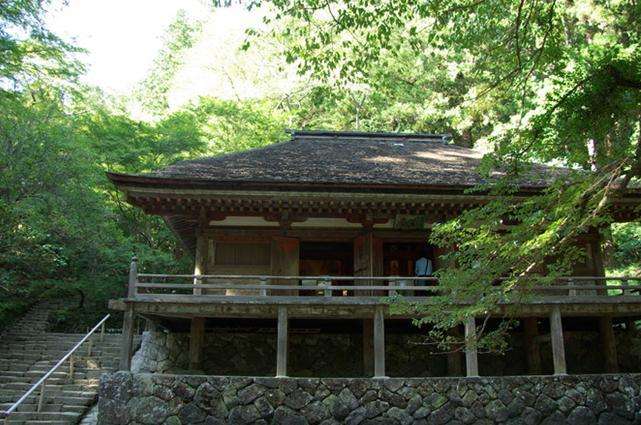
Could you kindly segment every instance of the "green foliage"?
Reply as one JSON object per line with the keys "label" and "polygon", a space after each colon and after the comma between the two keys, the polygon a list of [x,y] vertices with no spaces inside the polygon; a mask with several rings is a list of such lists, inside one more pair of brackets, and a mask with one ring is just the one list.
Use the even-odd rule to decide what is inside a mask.
{"label": "green foliage", "polygon": [[[440,298],[417,324],[429,326],[437,340],[449,342],[448,329],[471,315],[484,316],[516,286],[551,282],[553,277],[571,272],[570,264],[586,255],[572,241],[597,228],[606,228],[611,220],[607,204],[641,173],[639,139],[641,71],[639,45],[638,5],[628,1],[581,0],[571,3],[456,1],[409,2],[404,0],[354,1],[279,0],[271,2],[265,31],[252,33],[272,40],[260,46],[282,46],[283,60],[297,65],[301,77],[289,94],[274,97],[231,101],[205,96],[179,109],[171,110],[167,96],[189,52],[201,35],[201,25],[180,12],[165,34],[165,45],[134,96],[154,118],[153,122],[131,118],[123,102],[76,83],[82,66],[72,58],[80,50],[56,38],[42,24],[44,2],[12,0],[0,9],[0,202],[0,325],[39,296],[84,298],[81,308],[71,307],[56,318],[56,329],[84,329],[106,312],[106,300],[123,293],[130,256],[137,253],[141,269],[166,272],[189,272],[191,260],[159,217],[150,217],[125,203],[103,172],[144,173],[183,159],[248,149],[283,140],[285,128],[451,132],[456,143],[469,146],[480,141],[493,152],[484,159],[482,170],[490,184],[477,189],[497,195],[496,200],[447,223],[438,223],[431,236],[435,244],[459,249],[443,260],[454,266],[440,272],[441,284],[456,294]],[[612,272],[638,272],[640,260],[637,223],[612,227],[613,256],[609,265]],[[550,162],[570,167],[553,186],[539,196],[522,201],[515,185],[525,174],[537,172],[530,162]],[[507,321],[482,327],[481,350],[502,350],[501,335],[514,324]],[[452,297],[475,301],[467,307],[452,309]],[[256,62],[273,56],[256,51]],[[587,146],[590,139],[596,153],[590,155]],[[399,302],[398,309],[416,307]]]}
{"label": "green foliage", "polygon": [[201,98],[197,104],[187,106],[186,111],[181,113],[187,113],[195,115],[204,136],[209,142],[208,153],[213,154],[219,154],[255,148],[283,140],[286,135],[284,131],[286,127],[286,114],[275,109],[273,104],[270,100],[254,101],[226,101],[213,98]]}
{"label": "green foliage", "polygon": [[613,245],[609,259],[609,274],[616,276],[628,275],[637,276],[641,275],[641,225],[638,223],[617,223],[612,225],[612,239]]}
{"label": "green foliage", "polygon": [[[168,132],[164,123],[146,127],[116,115],[108,118],[104,109],[87,112],[85,104],[85,115],[74,114],[59,99],[58,92],[41,90],[37,96],[16,93],[0,98],[0,106],[4,112],[0,120],[0,184],[2,188],[0,200],[0,288],[11,297],[37,298],[42,292],[55,289],[76,290],[101,301],[104,307],[97,312],[105,313],[104,296],[113,296],[123,292],[129,259],[136,252],[143,261],[169,270],[182,271],[186,263],[169,254],[177,250],[175,240],[159,219],[147,217],[126,206],[107,183],[104,173],[107,167],[127,171],[134,171],[171,162],[183,156],[185,148],[197,152],[193,145],[195,139],[190,138],[182,149],[177,142],[168,150],[166,138],[181,137]],[[105,133],[119,135],[124,146],[141,130],[145,130],[140,142],[128,146],[135,151],[135,162],[131,163],[131,155],[101,142]],[[97,126],[99,118],[105,119]]]}
{"label": "green foliage", "polygon": [[183,63],[185,52],[194,45],[200,32],[201,23],[189,21],[184,10],[180,10],[166,32],[164,38],[164,46],[157,56],[147,78],[142,81],[136,95],[137,100],[139,100],[145,109],[157,115],[165,113],[169,107],[167,96],[175,75]]}
{"label": "green foliage", "polygon": [[66,43],[46,29],[43,22],[44,8],[51,2],[36,0],[4,0],[0,9],[0,92],[29,84],[35,80],[57,85],[71,83],[82,72],[83,66],[78,61],[71,59],[69,55],[82,50]]}
{"label": "green foliage", "polygon": [[[495,201],[435,227],[430,239],[444,249],[458,248],[445,259],[451,266],[440,272],[441,285],[453,291],[437,300],[420,322],[436,325],[434,336],[442,339],[449,329],[471,315],[486,317],[501,299],[516,297],[512,289],[553,282],[553,277],[572,272],[571,264],[586,255],[575,243],[588,233],[607,228],[611,221],[609,206],[641,172],[641,71],[639,9],[637,2],[588,0],[568,3],[528,1],[472,1],[466,0],[417,2],[385,0],[374,5],[368,0],[318,2],[314,0],[275,0],[265,22],[287,21],[280,34],[286,42],[282,53],[289,62],[296,64],[300,73],[338,91],[360,89],[368,103],[378,96],[389,101],[386,112],[396,120],[391,130],[416,129],[430,124],[453,132],[458,143],[480,140],[491,148],[480,169],[489,183],[477,189],[497,196]],[[518,197],[517,182],[537,171],[531,162],[545,162],[570,166],[548,190],[525,201]],[[362,108],[361,116],[383,126],[375,108]],[[452,298],[473,302],[469,306],[453,307]],[[497,348],[501,349],[491,332],[485,335]],[[630,238],[618,227],[614,237]],[[630,239],[616,246],[631,249]],[[638,261],[631,257],[633,269],[638,269]],[[419,308],[400,304],[398,308]]]}

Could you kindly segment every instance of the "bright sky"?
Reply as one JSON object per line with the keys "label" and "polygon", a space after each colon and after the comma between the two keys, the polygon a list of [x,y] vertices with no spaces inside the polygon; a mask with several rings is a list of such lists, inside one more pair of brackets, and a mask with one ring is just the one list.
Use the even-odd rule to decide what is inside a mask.
{"label": "bright sky", "polygon": [[137,82],[143,78],[150,67],[157,52],[162,45],[161,38],[165,30],[174,18],[179,9],[185,9],[190,15],[198,17],[207,13],[209,1],[205,0],[68,0],[68,5],[57,5],[51,8],[47,21],[49,29],[66,40],[74,40],[75,44],[90,51],[83,59],[88,68],[85,81],[115,94],[128,94]]}

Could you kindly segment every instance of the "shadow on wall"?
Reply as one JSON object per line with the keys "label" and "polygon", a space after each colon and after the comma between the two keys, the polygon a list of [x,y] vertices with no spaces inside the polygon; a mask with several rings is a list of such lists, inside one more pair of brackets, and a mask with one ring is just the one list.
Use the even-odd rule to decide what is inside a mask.
{"label": "shadow on wall", "polygon": [[[248,376],[274,376],[276,361],[276,335],[272,332],[238,332],[218,330],[206,333],[203,351],[203,369],[198,371],[188,371],[189,333],[154,330],[144,334],[141,347],[132,360],[132,371],[151,373],[199,373],[211,375]],[[290,337],[289,358],[289,375],[303,377],[363,377],[362,348],[362,337],[360,333],[292,333]],[[421,339],[415,335],[387,333],[386,338],[386,359],[388,377],[430,377],[447,376],[447,354],[432,353],[433,347],[417,343]],[[600,347],[599,333],[587,330],[566,332],[566,357],[569,368],[568,372],[574,374],[603,372],[604,364]],[[481,376],[511,376],[528,375],[522,334],[516,333],[511,338],[509,350],[502,355],[482,354],[478,356]],[[638,349],[641,345],[641,336],[638,332],[617,331],[616,335],[620,372],[640,372],[641,364]],[[548,375],[553,374],[551,347],[548,335],[543,334],[537,337],[540,343],[542,373]],[[462,352],[458,360],[463,362]]]}

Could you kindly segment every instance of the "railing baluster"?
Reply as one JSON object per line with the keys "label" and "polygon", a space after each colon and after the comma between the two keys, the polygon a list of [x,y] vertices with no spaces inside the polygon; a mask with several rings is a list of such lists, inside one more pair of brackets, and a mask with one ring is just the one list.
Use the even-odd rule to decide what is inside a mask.
{"label": "railing baluster", "polygon": [[332,296],[332,292],[331,285],[332,287],[331,280],[327,279],[326,279],[323,280],[324,290],[324,296],[326,297],[330,297]]}
{"label": "railing baluster", "polygon": [[[261,288],[259,292],[260,292],[260,296],[267,296],[267,288]],[[260,285],[267,285],[267,280],[263,278],[261,278],[259,282],[260,282]]]}
{"label": "railing baluster", "polygon": [[69,379],[72,383],[73,382],[75,373],[74,356],[72,354],[69,359]]}
{"label": "railing baluster", "polygon": [[87,357],[91,357],[92,353],[92,345],[93,343],[91,335],[88,340],[87,351]]}
{"label": "railing baluster", "polygon": [[44,398],[45,391],[46,385],[46,379],[42,384],[41,386],[39,398],[37,408],[37,413],[40,413],[42,409]]}
{"label": "railing baluster", "polygon": [[[568,296],[573,297],[573,296],[577,296],[577,290],[574,288],[570,288],[568,291]],[[574,279],[570,278],[568,281],[568,285],[571,286],[575,286],[575,282]]]}

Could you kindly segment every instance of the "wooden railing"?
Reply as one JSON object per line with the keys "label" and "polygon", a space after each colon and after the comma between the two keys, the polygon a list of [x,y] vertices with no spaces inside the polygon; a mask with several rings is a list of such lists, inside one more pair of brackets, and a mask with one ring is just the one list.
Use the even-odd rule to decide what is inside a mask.
{"label": "wooden railing", "polygon": [[0,417],[3,417],[5,425],[9,423],[9,416],[39,388],[40,390],[36,411],[41,412],[44,400],[46,389],[46,383],[53,373],[57,370],[69,359],[69,370],[68,375],[70,380],[74,380],[74,355],[79,348],[87,341],[87,358],[92,355],[93,340],[91,338],[94,333],[101,328],[100,338],[101,342],[104,338],[105,330],[105,323],[111,315],[107,314],[104,318],[97,323],[74,347],[70,350],[43,376],[34,384],[29,388],[27,392],[14,403],[5,411],[0,413]]}
{"label": "wooden railing", "polygon": [[[251,296],[267,297],[290,296],[310,296],[333,297],[341,296],[362,297],[375,297],[401,295],[406,296],[429,296],[452,290],[439,286],[436,277],[365,276],[284,276],[262,275],[229,275],[155,274],[137,273],[137,266],[133,262],[129,281],[128,298],[135,298],[141,295],[151,295],[158,296],[176,294],[188,295]],[[516,291],[525,292],[542,296],[549,295],[574,297],[589,296],[641,296],[641,277],[618,277],[573,276],[556,279],[554,285],[534,285],[526,284],[516,287]]]}

